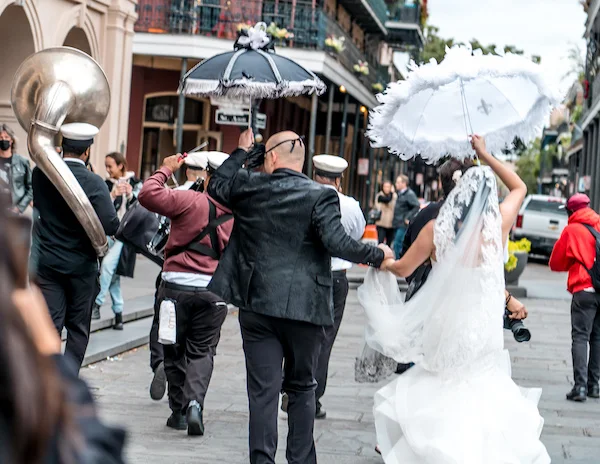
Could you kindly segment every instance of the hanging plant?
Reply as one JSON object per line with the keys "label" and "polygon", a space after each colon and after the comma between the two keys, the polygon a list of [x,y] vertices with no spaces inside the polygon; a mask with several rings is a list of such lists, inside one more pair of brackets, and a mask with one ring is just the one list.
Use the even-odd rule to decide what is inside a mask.
{"label": "hanging plant", "polygon": [[329,36],[325,41],[325,46],[336,53],[340,53],[344,51],[345,49],[345,37],[341,37]]}
{"label": "hanging plant", "polygon": [[384,88],[384,85],[381,83],[377,82],[372,84],[372,89],[375,93],[379,93],[383,92]]}
{"label": "hanging plant", "polygon": [[293,38],[295,35],[284,28],[279,28],[276,24],[272,22],[267,29],[267,33],[271,35],[274,38],[280,40],[288,40]]}
{"label": "hanging plant", "polygon": [[355,73],[367,76],[369,75],[369,66],[367,62],[362,61],[358,61],[358,63],[354,65],[353,69]]}

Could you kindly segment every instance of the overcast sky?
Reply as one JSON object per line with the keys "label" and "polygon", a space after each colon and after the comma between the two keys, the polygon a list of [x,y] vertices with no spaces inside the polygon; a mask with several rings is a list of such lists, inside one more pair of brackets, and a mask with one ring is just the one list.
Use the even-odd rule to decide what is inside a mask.
{"label": "overcast sky", "polygon": [[541,55],[542,65],[548,77],[560,85],[562,90],[567,91],[571,81],[561,81],[563,75],[568,71],[570,64],[565,58],[572,43],[579,45],[581,52],[585,54],[585,40],[582,38],[585,30],[586,15],[578,0],[429,0],[429,23],[440,28],[440,36],[465,42],[475,38],[485,45],[492,43],[498,46],[514,45],[531,55]]}

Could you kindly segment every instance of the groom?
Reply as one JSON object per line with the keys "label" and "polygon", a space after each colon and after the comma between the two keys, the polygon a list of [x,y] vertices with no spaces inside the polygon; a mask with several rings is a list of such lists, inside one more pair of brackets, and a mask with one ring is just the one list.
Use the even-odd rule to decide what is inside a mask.
{"label": "groom", "polygon": [[278,396],[282,388],[282,365],[285,359],[285,369],[283,389],[288,395],[288,435],[286,457],[289,464],[313,464],[317,462],[313,434],[315,414],[315,370],[325,327],[333,325],[331,257],[336,256],[352,262],[380,267],[385,258],[393,258],[393,253],[386,245],[378,248],[362,244],[350,238],[343,229],[337,192],[314,182],[302,173],[305,157],[304,139],[289,131],[276,134],[266,142],[263,174],[241,168],[253,143],[253,133],[248,129],[240,139],[240,146],[213,176],[208,188],[209,195],[217,201],[231,208],[236,221],[229,244],[222,257],[209,289],[240,308],[239,317],[246,363],[250,415],[249,432],[250,464],[274,464],[277,445]]}

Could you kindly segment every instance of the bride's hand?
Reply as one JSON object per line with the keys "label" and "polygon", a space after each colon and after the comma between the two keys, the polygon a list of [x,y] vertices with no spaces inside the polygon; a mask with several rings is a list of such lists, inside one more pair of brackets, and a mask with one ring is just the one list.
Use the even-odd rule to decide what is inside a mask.
{"label": "bride's hand", "polygon": [[389,269],[396,261],[395,259],[391,258],[387,259],[385,259],[382,263],[381,267],[379,268],[382,270],[389,270]]}

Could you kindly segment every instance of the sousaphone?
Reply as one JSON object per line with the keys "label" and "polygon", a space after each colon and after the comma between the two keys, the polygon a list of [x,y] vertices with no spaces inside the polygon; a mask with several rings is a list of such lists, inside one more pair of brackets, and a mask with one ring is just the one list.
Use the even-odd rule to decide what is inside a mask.
{"label": "sousaphone", "polygon": [[28,133],[28,149],[31,158],[56,187],[85,230],[98,256],[104,256],[108,249],[107,239],[101,223],[87,196],[69,168],[55,149],[55,137],[64,123],[85,122],[100,128],[107,117],[110,105],[110,89],[106,75],[98,63],[88,55],[81,51],[70,47],[57,47],[43,50],[28,57],[22,64],[14,77],[11,92],[11,102],[13,110],[20,124]]}

